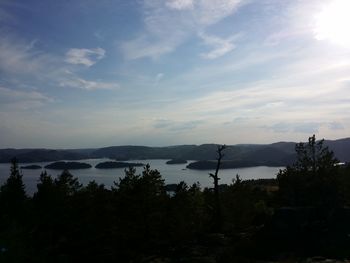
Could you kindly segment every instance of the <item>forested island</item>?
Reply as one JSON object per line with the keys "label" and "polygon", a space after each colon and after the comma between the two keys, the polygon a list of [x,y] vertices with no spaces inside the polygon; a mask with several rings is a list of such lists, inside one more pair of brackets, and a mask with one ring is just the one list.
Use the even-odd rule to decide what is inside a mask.
{"label": "forested island", "polygon": [[187,160],[183,159],[172,159],[168,161],[165,163],[170,165],[173,164],[186,164],[187,162]]}
{"label": "forested island", "polygon": [[[117,262],[300,262],[343,262],[350,257],[350,164],[340,165],[332,152],[313,136],[307,143],[296,144],[295,148],[297,159],[295,163],[280,171],[276,179],[258,180],[242,180],[239,176],[229,185],[215,185],[221,173],[209,174],[213,179],[213,187],[202,189],[199,184],[188,185],[184,182],[166,186],[160,172],[146,165],[141,173],[137,174],[135,168],[130,167],[125,170],[125,176],[119,179],[112,188],[108,189],[102,184],[98,184],[94,181],[84,186],[67,169],[55,178],[42,171],[33,197],[26,195],[21,173],[15,158],[12,162],[10,175],[0,188],[0,262]],[[217,165],[219,166],[225,147],[220,147]]]}
{"label": "forested island", "polygon": [[61,170],[67,170],[84,169],[88,169],[92,167],[90,164],[78,162],[67,162],[59,161],[61,162],[56,162],[49,164],[45,166],[46,169]]}
{"label": "forested island", "polygon": [[41,169],[43,168],[39,165],[29,165],[25,166],[21,166],[21,169],[27,169],[32,170]]}
{"label": "forested island", "polygon": [[137,167],[141,167],[145,165],[141,163],[122,162],[107,161],[105,162],[103,162],[96,165],[95,168],[100,169],[111,169],[120,168]]}

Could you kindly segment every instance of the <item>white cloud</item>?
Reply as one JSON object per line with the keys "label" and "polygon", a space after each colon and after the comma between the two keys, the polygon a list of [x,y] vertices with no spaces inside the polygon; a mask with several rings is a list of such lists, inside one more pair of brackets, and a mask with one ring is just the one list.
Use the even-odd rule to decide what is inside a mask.
{"label": "white cloud", "polygon": [[[138,36],[133,39],[122,43],[120,47],[126,58],[131,59],[136,59],[145,57],[156,58],[162,55],[173,52],[178,46],[182,44],[188,39],[199,32],[203,32],[209,26],[216,24],[226,17],[232,14],[242,4],[247,2],[247,0],[200,0],[196,1],[182,0],[167,1],[159,0],[145,0],[143,5],[145,30]],[[218,50],[217,53],[225,53]],[[217,56],[215,53],[213,56]]]}
{"label": "white cloud", "polygon": [[170,0],[166,2],[166,6],[172,9],[183,10],[188,9],[192,9],[194,4],[193,1],[194,0]]}
{"label": "white cloud", "polygon": [[[350,94],[347,83],[350,64],[342,61],[350,54],[340,50],[329,53],[318,50],[313,46],[299,50],[289,49],[274,51],[272,56],[264,50],[257,53],[250,53],[249,57],[242,56],[235,59],[228,59],[221,63],[217,63],[209,67],[205,66],[187,73],[183,76],[177,76],[177,81],[170,84],[175,87],[205,86],[188,98],[177,101],[171,108],[177,108],[176,114],[193,120],[204,118],[209,123],[224,123],[235,118],[243,117],[247,120],[243,126],[247,128],[261,129],[264,125],[269,124],[271,134],[284,129],[289,133],[284,136],[294,137],[293,133],[307,133],[318,130],[324,137],[344,136],[348,130],[348,121],[344,120],[350,110],[349,98]],[[262,77],[246,80],[236,80],[237,76],[251,74],[250,67],[259,68],[265,72]],[[276,59],[288,60],[287,64],[273,63]],[[266,129],[261,133],[266,137],[268,132]],[[223,83],[219,80],[227,78]],[[234,76],[227,80],[228,75]],[[318,56],[321,52],[324,56]],[[169,111],[163,110],[164,114]]]}
{"label": "white cloud", "polygon": [[236,40],[239,35],[235,35],[226,39],[220,38],[216,36],[208,35],[200,32],[199,37],[205,42],[203,43],[213,48],[210,52],[201,54],[202,57],[208,59],[215,59],[224,55],[227,53],[232,51],[235,47],[234,40]]}
{"label": "white cloud", "polygon": [[100,90],[102,89],[107,90],[111,90],[118,89],[119,87],[120,86],[116,83],[107,82],[93,81],[86,80],[78,77],[74,75],[71,75],[61,80],[62,81],[58,84],[62,87],[79,88],[79,89],[88,90]]}
{"label": "white cloud", "polygon": [[222,19],[230,15],[235,11],[236,11],[239,6],[248,1],[244,0],[200,0],[195,3],[195,10],[193,14],[197,23],[201,25],[206,26],[214,24],[218,22]]}
{"label": "white cloud", "polygon": [[157,129],[167,130],[171,132],[178,132],[191,130],[195,129],[200,125],[204,123],[202,120],[173,120],[161,118],[159,118],[154,120],[153,126],[156,130]]}
{"label": "white cloud", "polygon": [[93,65],[99,60],[105,57],[105,50],[101,48],[97,47],[99,48],[89,49],[81,49],[73,48],[68,51],[67,51],[65,60],[67,63],[74,64],[80,64],[89,67]]}
{"label": "white cloud", "polygon": [[149,37],[143,36],[137,38],[124,43],[121,46],[124,55],[129,59],[137,59],[145,57],[150,57],[154,59],[158,58],[162,55],[172,52],[181,42],[182,37],[180,35],[174,36],[177,34],[175,33],[167,39],[164,38],[154,42]]}
{"label": "white cloud", "polygon": [[[61,86],[74,88],[78,88],[86,90],[111,89],[115,89],[119,88],[119,84],[110,82],[86,80],[76,75],[68,65],[63,62],[61,57],[40,51],[36,46],[37,40],[33,40],[29,42],[12,35],[5,35],[0,33],[0,74],[3,78],[3,82],[12,87],[34,86],[38,87],[53,86]],[[105,51],[101,48],[93,49],[71,49],[66,53],[65,61],[72,64],[82,64],[88,67],[92,66],[97,60],[102,59],[105,55]],[[17,93],[17,97],[22,93]]]}

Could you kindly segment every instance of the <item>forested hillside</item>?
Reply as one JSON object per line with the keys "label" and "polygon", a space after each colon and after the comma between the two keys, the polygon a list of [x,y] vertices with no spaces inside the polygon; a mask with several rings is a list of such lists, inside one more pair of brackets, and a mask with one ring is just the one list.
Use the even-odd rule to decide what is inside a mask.
{"label": "forested hillside", "polygon": [[[9,162],[14,156],[21,162],[37,162],[67,160],[78,160],[90,158],[108,158],[120,160],[165,159],[200,160],[216,160],[216,144],[204,144],[202,145],[185,145],[162,147],[132,146],[114,146],[96,149],[53,150],[47,149],[0,149],[0,162]],[[233,161],[236,165],[251,166],[261,165],[274,166],[284,166],[293,163],[296,157],[294,150],[295,143],[291,142],[280,142],[264,145],[245,144],[239,145],[228,145],[225,152],[224,160]],[[325,140],[324,144],[330,148],[341,162],[346,162],[350,161],[350,138],[329,141],[331,140]]]}

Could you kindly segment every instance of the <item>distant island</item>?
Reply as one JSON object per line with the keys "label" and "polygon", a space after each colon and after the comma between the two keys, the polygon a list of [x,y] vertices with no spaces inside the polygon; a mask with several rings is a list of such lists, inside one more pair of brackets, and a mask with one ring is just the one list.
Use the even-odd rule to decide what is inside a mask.
{"label": "distant island", "polygon": [[31,169],[34,170],[43,168],[39,165],[29,165],[25,166],[21,166],[21,169]]}
{"label": "distant island", "polygon": [[[221,164],[220,169],[226,169],[241,168],[259,166],[267,166],[274,167],[285,166],[285,164],[277,161],[275,162],[269,161],[271,162],[261,162],[241,161],[223,161]],[[217,161],[215,160],[206,160],[202,161],[196,161],[191,163],[186,166],[186,168],[196,170],[214,170],[216,169]]]}
{"label": "distant island", "polygon": [[187,160],[183,159],[172,159],[168,161],[165,163],[170,165],[173,164],[186,164],[187,162]]}
{"label": "distant island", "polygon": [[60,162],[55,162],[45,166],[46,169],[61,170],[67,170],[84,169],[88,169],[92,167],[90,164],[78,162],[68,162],[58,161]]}
{"label": "distant island", "polygon": [[100,169],[111,169],[120,168],[137,167],[144,166],[144,164],[142,163],[137,163],[121,162],[105,161],[107,162],[103,162],[96,165],[95,168]]}

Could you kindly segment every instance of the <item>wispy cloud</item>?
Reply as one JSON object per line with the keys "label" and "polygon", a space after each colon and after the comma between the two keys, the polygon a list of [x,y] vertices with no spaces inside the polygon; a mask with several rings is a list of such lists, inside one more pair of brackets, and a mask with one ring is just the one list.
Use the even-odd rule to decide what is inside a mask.
{"label": "wispy cloud", "polygon": [[286,133],[291,132],[309,134],[313,134],[318,133],[320,128],[322,125],[322,123],[312,122],[303,122],[299,123],[291,122],[280,122],[264,128],[270,129],[275,132],[278,133]]}
{"label": "wispy cloud", "polygon": [[63,78],[59,84],[59,86],[63,87],[76,88],[86,90],[114,90],[119,88],[119,84],[115,83],[99,81],[92,81],[83,79],[71,74],[69,77],[68,75]]}
{"label": "wispy cloud", "polygon": [[230,52],[235,48],[235,44],[233,43],[239,36],[238,34],[228,38],[224,39],[216,36],[210,35],[208,35],[204,33],[200,33],[199,36],[204,42],[204,44],[212,48],[212,50],[207,53],[203,53],[202,52],[201,57],[208,59],[215,59],[224,55]]}
{"label": "wispy cloud", "polygon": [[263,126],[262,125],[263,128],[271,130],[277,133],[296,133],[313,134],[318,133],[322,129],[329,129],[329,130],[334,132],[335,131],[344,130],[344,125],[340,122],[336,121],[326,122],[314,122],[312,120],[305,122],[306,121],[300,122],[291,121],[285,122],[278,122],[271,125]]}
{"label": "wispy cloud", "polygon": [[53,99],[37,91],[29,90],[17,90],[4,87],[0,86],[0,104],[4,107],[9,107],[17,109],[22,109],[26,110],[32,108],[36,108],[42,106],[46,104],[54,101]]}
{"label": "wispy cloud", "polygon": [[192,130],[196,128],[201,124],[203,124],[203,120],[172,120],[164,118],[154,119],[153,127],[157,129],[165,129],[172,132],[177,132],[189,130]]}
{"label": "wispy cloud", "polygon": [[192,0],[170,0],[166,2],[166,6],[172,9],[182,10],[191,9],[194,7],[194,1]]}
{"label": "wispy cloud", "polygon": [[174,123],[171,120],[163,118],[158,118],[154,120],[153,127],[159,129],[167,128],[171,126]]}
{"label": "wispy cloud", "polygon": [[124,55],[127,59],[137,59],[145,57],[150,57],[154,59],[158,58],[164,54],[170,53],[175,50],[176,47],[181,44],[182,41],[185,36],[182,32],[173,32],[173,35],[169,36],[169,38],[163,38],[155,40],[152,40],[151,37],[143,35],[132,40],[122,43],[121,48]]}
{"label": "wispy cloud", "polygon": [[192,14],[194,17],[196,23],[203,26],[207,26],[212,25],[218,22],[224,18],[230,15],[235,11],[242,5],[248,2],[247,0],[202,0],[197,2],[196,0],[194,10]]}
{"label": "wispy cloud", "polygon": [[52,57],[35,49],[35,40],[29,41],[25,41],[14,36],[10,34],[6,34],[0,31],[0,73],[17,74],[31,74],[39,71],[50,65]]}
{"label": "wispy cloud", "polygon": [[[194,34],[205,31],[207,27],[219,22],[224,18],[232,14],[242,4],[247,2],[247,0],[203,0],[199,1],[181,0],[166,1],[160,0],[145,0],[143,5],[144,17],[144,23],[145,29],[140,35],[135,38],[121,44],[121,49],[126,58],[131,59],[136,59],[146,57],[157,58],[162,55],[172,52],[180,45],[182,44]],[[211,44],[216,45],[211,58],[226,53],[228,49],[233,50],[232,41],[216,39],[216,44],[214,44],[215,40],[211,39]],[[220,47],[217,46],[220,41]],[[226,47],[222,46],[226,43]]]}
{"label": "wispy cloud", "polygon": [[339,122],[333,121],[334,122],[330,122],[328,125],[328,127],[332,130],[341,130],[345,129],[344,125],[343,124]]}
{"label": "wispy cloud", "polygon": [[[225,79],[225,74],[218,69],[205,66],[197,71],[188,72],[184,81],[193,85],[193,75],[198,74],[198,79],[202,75],[201,83],[208,83],[206,89],[197,93],[195,97],[184,99],[171,107],[177,109],[177,116],[184,116],[188,119],[204,119],[208,123],[221,125],[226,123],[222,130],[239,126],[259,132],[265,136],[276,134],[281,138],[288,136],[292,137],[296,134],[302,135],[319,132],[323,137],[345,136],[349,123],[346,113],[350,110],[348,98],[349,94],[347,73],[350,68],[350,64],[342,60],[349,55],[341,50],[319,56],[318,55],[322,50],[315,50],[315,46],[302,49],[286,49],[283,53],[280,49],[272,57],[268,53],[262,56],[258,53],[249,58],[240,58],[233,62],[229,58],[226,64],[220,64],[225,72],[232,75],[234,71],[238,71],[236,75],[243,75],[250,71],[250,67],[261,64],[265,65],[263,78],[244,80],[237,82],[227,82],[223,85],[219,82],[220,76]],[[286,64],[275,64],[271,67],[271,61],[282,59],[290,62]],[[244,117],[244,123],[233,122],[230,120]],[[178,82],[172,84],[177,87],[181,86]],[[286,54],[281,57],[277,53]]]}
{"label": "wispy cloud", "polygon": [[83,65],[89,67],[93,65],[99,60],[105,57],[105,53],[106,53],[104,49],[97,47],[99,48],[89,49],[81,49],[73,48],[67,51],[65,60],[67,63],[79,65]]}
{"label": "wispy cloud", "polygon": [[[37,40],[27,41],[16,36],[0,34],[0,76],[3,75],[3,80],[8,80],[14,86],[27,86],[32,82],[35,86],[40,87],[50,86],[76,88],[84,90],[115,89],[119,88],[118,84],[114,82],[110,82],[94,80],[88,80],[77,75],[72,67],[63,62],[74,64],[80,64],[89,67],[105,56],[105,50],[101,48],[89,49],[70,49],[66,54],[64,59],[57,54],[50,54],[39,50],[36,46]],[[13,79],[9,77],[13,75]]]}

